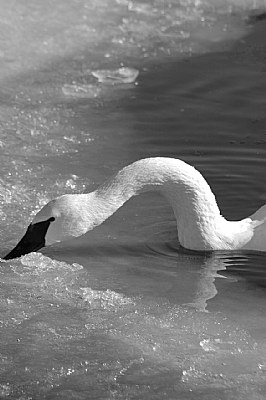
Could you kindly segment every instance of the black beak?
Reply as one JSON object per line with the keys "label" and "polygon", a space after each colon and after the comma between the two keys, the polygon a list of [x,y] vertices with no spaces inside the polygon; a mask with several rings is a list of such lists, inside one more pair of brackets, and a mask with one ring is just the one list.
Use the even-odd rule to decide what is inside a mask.
{"label": "black beak", "polygon": [[13,250],[4,257],[5,260],[16,258],[34,251],[38,251],[40,249],[45,246],[45,237],[48,229],[51,222],[56,218],[52,217],[48,219],[48,220],[33,224],[30,224],[24,236],[23,237]]}

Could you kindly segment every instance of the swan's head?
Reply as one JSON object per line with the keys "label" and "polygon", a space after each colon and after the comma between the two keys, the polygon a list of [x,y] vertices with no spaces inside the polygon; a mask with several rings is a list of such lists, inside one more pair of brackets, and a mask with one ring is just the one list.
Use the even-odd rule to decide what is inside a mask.
{"label": "swan's head", "polygon": [[16,258],[34,251],[37,251],[43,247],[58,242],[64,241],[83,234],[85,231],[83,222],[83,213],[82,206],[75,201],[75,195],[64,195],[46,204],[36,215],[32,221],[23,237],[13,250],[4,257],[4,259],[9,259]]}

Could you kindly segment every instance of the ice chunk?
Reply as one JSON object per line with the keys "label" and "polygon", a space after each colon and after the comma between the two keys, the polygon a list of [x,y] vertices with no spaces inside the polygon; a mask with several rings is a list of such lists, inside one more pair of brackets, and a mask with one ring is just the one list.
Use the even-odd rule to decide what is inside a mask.
{"label": "ice chunk", "polygon": [[11,393],[11,388],[9,383],[5,384],[0,384],[0,392],[1,398],[9,397]]}
{"label": "ice chunk", "polygon": [[75,272],[84,268],[77,263],[69,264],[65,262],[61,261],[54,260],[40,253],[32,252],[32,253],[22,256],[20,260],[21,265],[15,266],[11,265],[14,272],[19,273],[22,275],[28,274],[33,275],[39,275],[46,272],[50,271],[54,271],[56,270],[62,272],[63,270],[65,274],[68,272]]}
{"label": "ice chunk", "polygon": [[138,70],[133,68],[121,67],[121,68],[113,70],[96,70],[91,72],[93,76],[97,78],[100,83],[111,84],[111,85],[122,84],[134,83],[139,74]]}
{"label": "ice chunk", "polygon": [[234,340],[232,341],[227,339],[223,340],[219,338],[208,338],[201,341],[200,340],[200,345],[203,349],[204,351],[209,352],[229,353],[234,354],[242,353],[243,351]]}
{"label": "ice chunk", "polygon": [[95,85],[91,84],[65,84],[62,88],[64,95],[69,96],[80,98],[94,98],[98,97],[101,92],[101,88]]}
{"label": "ice chunk", "polygon": [[156,13],[157,9],[152,6],[153,5],[148,4],[134,3],[131,1],[129,1],[128,4],[128,9],[131,11],[149,16],[151,16]]}
{"label": "ice chunk", "polygon": [[94,290],[88,287],[86,288],[82,288],[83,292],[83,297],[86,303],[88,303],[92,308],[99,309],[104,309],[108,310],[113,309],[115,310],[119,308],[127,306],[131,306],[135,304],[133,300],[113,291],[108,289],[104,291],[100,290]]}
{"label": "ice chunk", "polygon": [[7,203],[11,203],[12,199],[12,194],[10,190],[4,187],[4,184],[3,186],[1,181],[0,186],[0,202],[3,203],[1,202]]}

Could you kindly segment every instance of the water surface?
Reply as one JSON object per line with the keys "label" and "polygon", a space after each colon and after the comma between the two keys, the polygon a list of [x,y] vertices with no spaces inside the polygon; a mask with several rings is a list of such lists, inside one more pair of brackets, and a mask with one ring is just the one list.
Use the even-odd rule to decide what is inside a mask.
{"label": "water surface", "polygon": [[[64,193],[79,193],[93,190],[119,168],[142,157],[165,156],[181,158],[197,167],[212,186],[223,214],[229,219],[240,219],[252,213],[265,202],[265,45],[266,21],[248,17],[262,13],[266,6],[264,1],[183,1],[71,0],[53,1],[1,1],[0,134],[1,255],[5,255],[20,239],[36,211],[52,198]],[[148,193],[130,201],[110,219],[83,238],[6,262],[1,261],[0,370],[0,397],[11,399],[215,399],[264,399],[266,391],[265,302],[265,255],[258,252],[231,252],[199,253],[182,250],[179,246],[172,209],[158,194]],[[138,77],[129,84],[116,79],[119,67],[138,72]],[[104,69],[107,80],[99,83],[97,76]]]}

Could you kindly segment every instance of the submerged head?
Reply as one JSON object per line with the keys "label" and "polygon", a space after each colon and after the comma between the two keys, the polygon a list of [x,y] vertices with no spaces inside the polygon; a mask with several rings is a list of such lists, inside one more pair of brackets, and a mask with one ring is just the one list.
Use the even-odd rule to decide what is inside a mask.
{"label": "submerged head", "polygon": [[29,226],[24,236],[12,251],[5,256],[4,259],[13,259],[32,252],[37,251],[46,245],[50,245],[56,242],[67,240],[85,233],[82,224],[82,217],[81,219],[82,208],[76,204],[75,195],[64,195],[48,203],[38,212]]}

